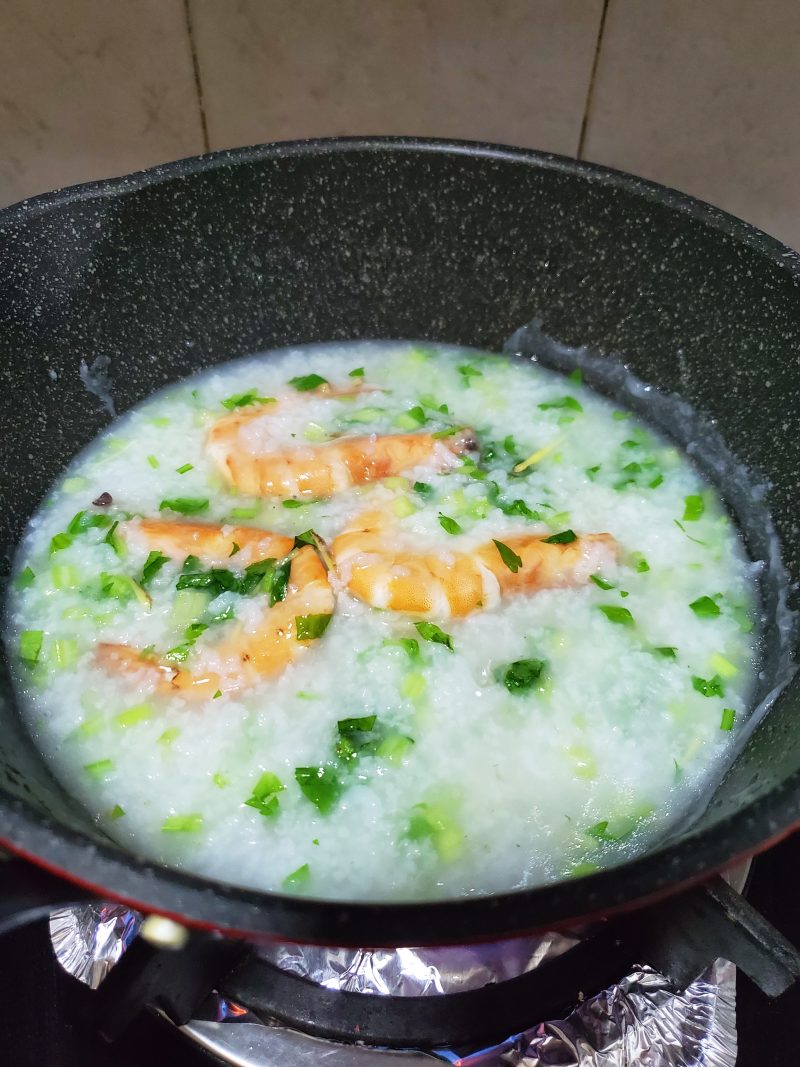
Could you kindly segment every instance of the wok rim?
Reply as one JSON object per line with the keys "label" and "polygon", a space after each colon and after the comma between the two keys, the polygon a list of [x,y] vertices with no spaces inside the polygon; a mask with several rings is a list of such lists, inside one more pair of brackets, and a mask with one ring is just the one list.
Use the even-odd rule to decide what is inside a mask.
{"label": "wok rim", "polygon": [[[0,790],[0,846],[100,897],[118,900],[144,912],[168,915],[185,924],[247,938],[347,946],[387,946],[461,943],[508,937],[576,924],[589,918],[635,908],[676,892],[767,848],[800,827],[800,769],[757,800],[709,828],[605,870],[577,878],[499,894],[416,902],[335,901],[245,889],[162,866],[132,852],[97,842],[38,813],[18,799]],[[800,253],[741,219],[695,197],[625,172],[547,152],[479,142],[417,137],[341,137],[268,143],[193,156],[128,175],[71,186],[31,198],[0,210],[0,232],[70,203],[123,196],[148,187],[242,163],[296,156],[372,151],[395,155],[407,152],[475,156],[557,171],[615,188],[689,216],[762,254],[800,282]]]}

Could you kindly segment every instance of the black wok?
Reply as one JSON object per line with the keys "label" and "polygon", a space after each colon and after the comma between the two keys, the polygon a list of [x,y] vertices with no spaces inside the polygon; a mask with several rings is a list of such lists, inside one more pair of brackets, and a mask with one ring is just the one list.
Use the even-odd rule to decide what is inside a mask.
{"label": "black wok", "polygon": [[[679,393],[710,421],[751,474],[709,461],[757,559],[770,549],[764,509],[749,486],[763,479],[790,581],[800,578],[800,537],[795,510],[800,462],[800,257],[739,220],[673,191],[598,167],[531,151],[432,141],[372,138],[269,145],[192,159],[131,176],[58,192],[0,211],[0,363],[3,457],[0,473],[0,529],[6,570],[25,522],[68,460],[103,428],[110,415],[78,376],[81,361],[107,360],[118,411],[137,403],[161,385],[221,360],[292,343],[351,338],[424,338],[498,350],[519,327],[537,318],[551,337],[623,359],[637,376],[669,393]],[[7,848],[100,895],[230,932],[339,945],[454,943],[527,931],[632,906],[667,893],[765,847],[800,824],[800,682],[786,686],[698,818],[653,852],[604,872],[541,888],[467,900],[411,904],[334,903],[247,891],[160,867],[115,845],[54,779],[20,723],[5,663],[0,678],[0,835]],[[780,568],[772,565],[762,581],[765,611],[763,695],[778,681],[781,653],[777,626]],[[685,445],[690,425],[677,417],[668,430]]]}

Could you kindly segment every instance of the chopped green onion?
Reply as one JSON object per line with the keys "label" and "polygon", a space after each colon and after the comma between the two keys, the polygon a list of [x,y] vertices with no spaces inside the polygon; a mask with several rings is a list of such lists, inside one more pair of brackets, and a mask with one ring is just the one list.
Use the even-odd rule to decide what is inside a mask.
{"label": "chopped green onion", "polygon": [[493,541],[503,562],[512,573],[517,573],[522,566],[523,562],[521,557],[517,554],[507,545],[499,540],[493,539]]}
{"label": "chopped green onion", "polygon": [[295,778],[303,794],[324,814],[331,810],[337,802],[343,789],[343,784],[339,779],[334,769],[330,766],[300,767],[295,769]]}
{"label": "chopped green onion", "polygon": [[55,588],[60,590],[71,589],[78,587],[81,581],[79,572],[76,567],[71,564],[56,564],[51,568],[52,581]]}
{"label": "chopped green onion", "polygon": [[578,539],[576,534],[570,528],[542,539],[543,543],[552,544],[566,544],[574,542]]}
{"label": "chopped green onion", "polygon": [[337,725],[337,729],[340,735],[345,736],[357,732],[369,732],[373,730],[377,719],[377,715],[373,714],[372,715],[338,720]]}
{"label": "chopped green onion", "polygon": [[147,461],[151,468],[155,469],[159,468],[160,464],[158,459],[153,455],[151,454],[147,456]]}
{"label": "chopped green onion", "polygon": [[233,540],[231,550],[229,554],[229,558],[237,554],[241,550],[241,546]]}
{"label": "chopped green onion", "polygon": [[424,425],[427,421],[427,417],[422,407],[418,405],[408,410],[407,415],[415,422],[419,425]]}
{"label": "chopped green onion", "polygon": [[140,585],[144,586],[149,583],[169,560],[171,558],[156,550],[150,551],[143,567],[142,575],[140,581]]}
{"label": "chopped green onion", "polygon": [[705,503],[703,497],[699,495],[690,495],[685,497],[685,507],[682,521],[697,521],[704,514],[705,508]]}
{"label": "chopped green onion", "polygon": [[167,746],[173,743],[173,741],[177,739],[181,732],[180,728],[176,727],[170,727],[161,734],[157,740],[159,744]]}
{"label": "chopped green onion", "polygon": [[441,526],[449,535],[457,535],[463,532],[462,528],[458,522],[452,518],[441,513],[440,512],[438,518]]}
{"label": "chopped green onion", "polygon": [[444,439],[459,433],[461,428],[457,427],[449,427],[435,432],[431,435],[433,439]]}
{"label": "chopped green onion", "polygon": [[720,729],[724,731],[731,731],[733,727],[735,719],[735,710],[730,708],[725,708],[723,711],[720,725]]}
{"label": "chopped green onion", "polygon": [[635,552],[631,554],[631,563],[637,573],[645,573],[649,571],[650,567],[647,561],[641,553]]}
{"label": "chopped green onion", "polygon": [[324,634],[332,619],[332,614],[329,613],[325,614],[312,614],[295,617],[296,633],[296,640],[301,641],[318,639]]}
{"label": "chopped green onion", "polygon": [[590,580],[601,589],[606,590],[614,589],[615,588],[613,584],[609,582],[599,574],[590,575]]}
{"label": "chopped green onion", "polygon": [[255,518],[261,509],[261,505],[251,505],[251,506],[232,508],[230,513],[232,518],[245,520]]}
{"label": "chopped green onion", "polygon": [[730,680],[735,677],[739,672],[739,668],[722,654],[718,653],[713,653],[709,659],[709,667],[717,674],[724,679]]}
{"label": "chopped green onion", "polygon": [[253,788],[251,795],[244,803],[255,809],[262,815],[268,817],[276,815],[279,810],[279,800],[277,794],[285,788],[281,780],[272,772],[264,772],[260,777]]}
{"label": "chopped green onion", "polygon": [[598,464],[588,468],[584,471],[591,481],[595,480],[597,474],[601,469],[601,465]]}
{"label": "chopped green onion", "polygon": [[540,410],[559,409],[567,409],[579,412],[583,412],[582,406],[578,400],[571,396],[567,395],[552,401],[541,403],[538,406]]}
{"label": "chopped green onion", "polygon": [[208,509],[210,501],[206,498],[180,498],[163,499],[159,505],[159,510],[169,510],[186,515],[191,515],[201,513]]}
{"label": "chopped green onion", "polygon": [[598,608],[606,617],[611,622],[615,624],[627,626],[635,626],[635,621],[630,611],[625,607],[610,605],[599,605]]}
{"label": "chopped green onion", "polygon": [[119,525],[119,521],[114,521],[104,538],[103,541],[110,546],[118,557],[123,558],[127,555],[127,551],[125,543],[116,532]]}
{"label": "chopped green onion", "polygon": [[418,641],[412,638],[400,638],[396,639],[384,639],[383,646],[387,647],[392,646],[396,646],[402,648],[406,653],[411,661],[416,663],[420,658],[420,647]]}
{"label": "chopped green onion", "polygon": [[83,768],[90,776],[97,778],[101,778],[113,770],[115,765],[113,760],[109,759],[102,759],[84,765]]}
{"label": "chopped green onion", "polygon": [[448,862],[456,858],[462,847],[464,834],[450,813],[441,805],[421,802],[413,807],[407,833],[408,838],[413,841],[430,840],[441,860]]}
{"label": "chopped green onion", "polygon": [[376,754],[380,758],[386,759],[394,763],[400,762],[405,754],[411,746],[415,743],[413,739],[405,735],[395,734],[390,734],[379,743]]}
{"label": "chopped green onion", "polygon": [[221,697],[223,692],[219,689],[217,689],[214,694],[213,693],[212,699],[217,699]]}
{"label": "chopped green onion", "polygon": [[230,785],[230,781],[228,777],[220,772],[215,772],[212,776],[212,783],[218,788],[222,789],[226,788]]}
{"label": "chopped green onion", "polygon": [[617,410],[612,413],[612,418],[617,421],[624,421],[631,418],[632,416],[630,412]]}
{"label": "chopped green onion", "polygon": [[313,502],[310,500],[287,499],[282,501],[282,506],[287,509],[295,509],[300,508]]}
{"label": "chopped green onion", "polygon": [[430,497],[434,492],[433,486],[428,483],[417,481],[413,485],[414,491],[424,498]]}
{"label": "chopped green onion", "polygon": [[364,377],[364,367],[356,368],[349,372],[348,376],[354,378]]}
{"label": "chopped green onion", "polygon": [[233,395],[221,401],[222,406],[229,410],[233,410],[237,408],[258,404],[274,403],[276,398],[270,397],[262,397],[258,395],[257,390],[251,389],[249,391]]}
{"label": "chopped green onion", "polygon": [[458,371],[467,386],[471,384],[471,379],[479,377],[482,377],[482,372],[476,368],[468,364],[458,366]]}
{"label": "chopped green onion", "polygon": [[404,679],[400,687],[400,695],[412,701],[418,700],[425,692],[427,688],[427,682],[425,676],[420,672],[410,672]]}
{"label": "chopped green onion", "polygon": [[31,586],[35,580],[36,576],[35,573],[30,566],[26,566],[18,575],[15,582],[15,589],[22,590]]}
{"label": "chopped green onion", "polygon": [[115,804],[109,813],[109,818],[113,820],[119,819],[125,815],[125,811],[119,804]]}
{"label": "chopped green onion", "polygon": [[721,613],[721,609],[714,599],[708,596],[702,596],[689,604],[690,609],[700,618],[711,618],[718,617]]}
{"label": "chopped green onion", "polygon": [[710,679],[703,679],[702,677],[692,676],[692,685],[695,691],[706,697],[724,697],[725,694],[724,683],[719,675],[715,675]]}
{"label": "chopped green onion", "polygon": [[426,621],[422,621],[414,624],[419,634],[424,640],[444,645],[452,652],[454,651],[453,640],[451,636],[440,629],[436,624]]}
{"label": "chopped green onion", "polygon": [[78,642],[71,638],[60,638],[55,641],[54,646],[54,652],[56,664],[59,669],[65,669],[74,665],[78,658]]}
{"label": "chopped green onion", "polygon": [[604,843],[614,842],[619,839],[608,832],[608,820],[602,820],[585,830],[586,835]]}
{"label": "chopped green onion", "polygon": [[297,391],[303,392],[313,390],[323,385],[329,384],[327,380],[316,373],[300,376],[290,379],[289,384],[293,386]]}
{"label": "chopped green onion", "polygon": [[581,368],[577,367],[568,375],[568,380],[580,385],[583,381],[583,373]]}
{"label": "chopped green onion", "polygon": [[186,463],[176,468],[176,472],[180,474],[184,474],[194,469],[193,464],[189,463]]}
{"label": "chopped green onion", "polygon": [[53,537],[50,542],[50,554],[66,549],[72,544],[73,540],[72,536],[66,532],[60,532]]}
{"label": "chopped green onion", "polygon": [[392,500],[392,509],[395,515],[399,518],[405,518],[415,513],[418,509],[412,501],[406,496],[398,496]]}
{"label": "chopped green onion", "polygon": [[42,630],[26,630],[21,632],[20,637],[20,656],[25,663],[31,666],[35,665],[38,661],[42,647],[44,634]]}
{"label": "chopped green onion", "polygon": [[136,705],[117,715],[114,721],[118,727],[124,729],[150,719],[153,711],[152,706],[146,703]]}
{"label": "chopped green onion", "polygon": [[537,659],[522,659],[510,663],[501,673],[501,680],[510,693],[516,694],[527,692],[538,683],[545,668],[545,661]]}
{"label": "chopped green onion", "polygon": [[282,888],[289,890],[299,887],[308,883],[311,878],[309,863],[305,863],[289,874],[283,879]]}
{"label": "chopped green onion", "polygon": [[198,832],[202,829],[203,821],[203,816],[198,813],[183,815],[173,815],[166,818],[161,828],[161,833],[194,833]]}
{"label": "chopped green onion", "polygon": [[652,652],[664,658],[670,658],[675,659],[677,656],[677,649],[673,646],[653,646]]}

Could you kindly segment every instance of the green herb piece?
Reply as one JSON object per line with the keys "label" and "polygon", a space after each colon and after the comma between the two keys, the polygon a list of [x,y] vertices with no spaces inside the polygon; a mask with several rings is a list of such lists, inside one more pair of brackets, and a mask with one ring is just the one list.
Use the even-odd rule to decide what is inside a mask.
{"label": "green herb piece", "polygon": [[583,373],[581,368],[577,367],[568,375],[568,380],[569,380],[579,385],[583,383]]}
{"label": "green herb piece", "polygon": [[209,500],[206,498],[187,498],[179,497],[177,498],[165,499],[160,502],[159,506],[159,510],[170,510],[181,514],[188,515],[198,514],[207,510],[209,506]]}
{"label": "green herb piece", "polygon": [[411,662],[418,662],[421,656],[419,643],[416,639],[410,638],[399,638],[395,639],[384,639],[382,643],[383,647],[398,647],[405,651]]}
{"label": "green herb piece", "polygon": [[431,484],[420,481],[416,481],[413,486],[414,491],[424,498],[427,498],[433,495],[434,489]]}
{"label": "green herb piece", "polygon": [[733,729],[735,718],[735,710],[730,708],[723,709],[720,727],[721,730],[729,732]]}
{"label": "green herb piece", "polygon": [[240,545],[234,541],[232,544],[231,550],[229,554],[229,558],[239,553],[241,549]]}
{"label": "green herb piece", "polygon": [[218,788],[222,789],[227,788],[230,784],[229,778],[221,772],[217,772],[212,775],[212,783]]}
{"label": "green herb piece", "polygon": [[299,548],[305,545],[309,545],[315,548],[319,548],[319,537],[314,530],[310,529],[300,534],[296,535],[294,541],[294,548]]}
{"label": "green herb piece", "polygon": [[647,561],[641,553],[635,552],[631,554],[631,564],[637,573],[645,573],[651,570]]}
{"label": "green herb piece", "polygon": [[444,439],[448,437],[453,436],[461,431],[461,428],[454,426],[435,432],[431,435],[433,439]]}
{"label": "green herb piece", "polygon": [[427,421],[427,417],[422,407],[417,405],[407,411],[406,413],[413,421],[419,425],[424,425]]}
{"label": "green herb piece", "polygon": [[440,512],[438,517],[440,526],[450,535],[457,535],[463,532],[462,528],[458,522],[452,518],[441,513]]}
{"label": "green herb piece", "polygon": [[302,392],[314,390],[323,385],[329,384],[327,380],[316,373],[300,376],[290,379],[289,383],[298,391]]}
{"label": "green herb piece", "polygon": [[606,590],[614,589],[616,587],[611,583],[609,582],[599,574],[590,575],[590,580],[601,589]]}
{"label": "green herb piece", "polygon": [[453,640],[451,636],[440,629],[436,624],[426,621],[422,621],[414,624],[418,632],[423,639],[430,642],[444,645],[452,652],[454,652]]}
{"label": "green herb piece", "polygon": [[713,653],[709,659],[709,667],[726,680],[734,678],[739,672],[739,668],[722,654],[718,653]]}
{"label": "green herb piece", "polygon": [[542,516],[537,512],[532,510],[523,499],[517,498],[510,503],[503,501],[499,498],[499,489],[497,489],[496,483],[490,483],[495,488],[490,491],[490,501],[506,515],[518,515],[533,521],[542,521]]}
{"label": "green herb piece", "polygon": [[571,396],[567,395],[557,399],[539,404],[538,406],[540,410],[559,409],[566,409],[578,412],[583,412],[582,406],[578,400]]}
{"label": "green herb piece", "polygon": [[233,395],[221,401],[222,406],[229,410],[233,410],[240,407],[244,407],[256,404],[265,404],[275,402],[275,398],[259,396],[256,389],[252,389],[245,392]]}
{"label": "green herb piece", "polygon": [[517,573],[522,566],[522,558],[517,554],[507,545],[499,540],[493,539],[493,541],[503,562],[512,573]]}
{"label": "green herb piece", "polygon": [[719,675],[715,675],[710,679],[703,679],[702,677],[692,676],[692,685],[695,691],[706,697],[724,697],[725,694],[724,683]]}
{"label": "green herb piece", "polygon": [[673,659],[677,658],[677,649],[673,646],[653,646],[652,652],[664,658],[669,658]]}
{"label": "green herb piece", "polygon": [[413,841],[429,840],[432,844],[441,860],[445,862],[451,862],[458,856],[463,844],[464,834],[449,811],[441,804],[421,803],[413,806],[407,833],[408,838]]}
{"label": "green herb piece", "polygon": [[21,658],[28,666],[34,666],[38,661],[42,647],[44,634],[42,630],[26,630],[21,632],[19,645]]}
{"label": "green herb piece", "polygon": [[337,729],[340,735],[344,736],[356,732],[369,732],[373,730],[377,719],[377,715],[373,714],[371,715],[345,719],[337,721]]}
{"label": "green herb piece", "polygon": [[721,610],[717,602],[708,596],[702,596],[689,604],[690,609],[700,618],[712,618],[720,616]]}
{"label": "green herb piece", "polygon": [[158,743],[167,746],[172,744],[180,734],[180,728],[176,727],[170,727],[161,734],[157,740]]}
{"label": "green herb piece", "polygon": [[272,574],[269,591],[269,602],[271,606],[285,599],[287,592],[289,578],[291,567],[291,560],[287,558],[282,562],[275,564]]}
{"label": "green herb piece", "polygon": [[685,509],[682,517],[682,521],[698,521],[704,513],[705,509],[705,503],[703,497],[699,495],[690,495],[685,497]]}
{"label": "green herb piece", "polygon": [[214,700],[219,698],[222,697],[222,692],[219,688],[218,690],[216,690],[212,697]]}
{"label": "green herb piece", "polygon": [[647,488],[655,489],[663,483],[664,479],[663,474],[659,474],[647,484]]}
{"label": "green herb piece", "polygon": [[73,538],[68,532],[61,532],[52,537],[50,544],[50,554],[66,549],[73,543]]}
{"label": "green herb piece", "polygon": [[145,586],[150,582],[169,560],[171,558],[156,550],[150,551],[143,567],[140,585]]}
{"label": "green herb piece", "polygon": [[257,781],[250,796],[244,803],[258,811],[262,816],[271,817],[277,814],[280,806],[277,794],[282,791],[285,787],[279,778],[273,772],[264,772]]}
{"label": "green herb piece", "polygon": [[599,605],[598,608],[606,617],[612,623],[631,627],[635,625],[635,621],[630,611],[624,607],[612,605]]}
{"label": "green herb piece", "polygon": [[331,622],[332,614],[329,613],[325,614],[312,614],[295,617],[296,635],[296,639],[300,641],[313,640],[322,637]]}
{"label": "green herb piece", "polygon": [[329,812],[336,804],[344,788],[334,768],[330,766],[300,767],[295,769],[295,778],[302,792],[318,809],[323,814]]}
{"label": "green herb piece", "polygon": [[617,410],[612,413],[612,418],[617,421],[624,421],[630,419],[632,416],[630,412]]}
{"label": "green herb piece", "polygon": [[515,456],[518,452],[518,448],[512,435],[507,435],[503,442],[503,449],[510,455]]}
{"label": "green herb piece", "polygon": [[619,839],[608,831],[609,820],[602,820],[585,830],[586,835],[604,843],[614,842]]}
{"label": "green herb piece", "polygon": [[125,811],[119,804],[115,804],[109,813],[109,818],[113,820],[119,819],[125,815]]}
{"label": "green herb piece", "polygon": [[73,518],[68,525],[66,532],[74,537],[93,528],[104,528],[110,526],[112,521],[110,517],[104,514],[93,513],[89,513],[85,511],[79,511]]}
{"label": "green herb piece", "polygon": [[202,829],[203,821],[203,816],[197,813],[182,815],[172,815],[166,818],[161,827],[161,833],[197,833]]}
{"label": "green herb piece", "polygon": [[15,588],[18,590],[22,590],[31,586],[35,580],[36,576],[35,573],[30,566],[26,566],[18,575],[15,581]]}
{"label": "green herb piece", "polygon": [[379,743],[375,754],[382,759],[386,759],[393,763],[397,763],[401,762],[404,756],[411,746],[415,743],[413,739],[405,735],[397,734],[389,734]]}
{"label": "green herb piece", "polygon": [[363,378],[365,373],[364,368],[360,367],[354,369],[349,372],[348,376],[354,378]]}
{"label": "green herb piece", "polygon": [[158,459],[153,455],[151,454],[146,457],[147,461],[151,468],[155,469],[159,468],[160,464]]}
{"label": "green herb piece", "polygon": [[56,666],[60,669],[65,669],[74,665],[78,658],[78,644],[74,639],[68,638],[61,638],[54,641],[54,655]]}
{"label": "green herb piece", "polygon": [[289,890],[295,889],[304,885],[310,881],[310,868],[308,863],[304,863],[294,871],[289,874],[283,879],[282,888]]}
{"label": "green herb piece", "polygon": [[176,468],[176,473],[184,474],[190,471],[195,467],[190,463],[186,463]]}
{"label": "green herb piece", "polygon": [[578,539],[576,534],[570,529],[567,529],[563,531],[542,539],[543,543],[552,544],[566,544],[574,542]]}
{"label": "green herb piece", "polygon": [[601,468],[599,464],[585,469],[586,476],[592,481],[594,481]]}
{"label": "green herb piece", "polygon": [[502,682],[510,693],[517,694],[526,692],[536,686],[540,679],[545,668],[545,661],[537,659],[522,659],[510,663],[501,673]]}
{"label": "green herb piece", "polygon": [[476,368],[468,364],[465,364],[458,367],[458,371],[467,386],[471,385],[471,379],[482,377],[482,372]]}
{"label": "green herb piece", "polygon": [[134,706],[117,715],[114,720],[116,725],[120,728],[124,729],[150,719],[153,711],[152,707],[148,703],[144,703]]}
{"label": "green herb piece", "polygon": [[261,509],[261,505],[253,505],[251,506],[232,508],[230,513],[232,518],[239,520],[245,520],[255,518]]}
{"label": "green herb piece", "polygon": [[184,634],[185,639],[193,642],[208,629],[208,625],[200,622],[194,622],[187,627]]}
{"label": "green herb piece", "polygon": [[101,778],[114,769],[115,765],[113,760],[109,759],[102,759],[84,765],[83,768],[89,775],[95,778]]}
{"label": "green herb piece", "polygon": [[234,618],[233,604],[228,604],[225,608],[215,614],[208,617],[208,624],[217,624]]}
{"label": "green herb piece", "polygon": [[119,525],[119,521],[114,521],[103,539],[104,543],[108,544],[119,558],[124,558],[127,554],[127,549],[125,543],[116,532]]}

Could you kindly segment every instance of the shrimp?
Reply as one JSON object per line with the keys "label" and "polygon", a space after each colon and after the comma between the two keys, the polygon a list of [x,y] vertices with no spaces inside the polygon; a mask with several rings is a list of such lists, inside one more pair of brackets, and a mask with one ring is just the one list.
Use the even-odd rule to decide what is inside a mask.
{"label": "shrimp", "polygon": [[[476,437],[470,429],[463,429],[448,437],[436,438],[431,433],[342,437],[324,444],[287,448],[275,444],[255,453],[247,448],[241,438],[241,431],[258,419],[270,420],[288,401],[268,405],[236,410],[221,418],[212,426],[206,441],[207,450],[225,479],[240,492],[252,496],[281,497],[327,497],[351,487],[395,475],[419,465],[433,464],[442,470],[453,461],[453,457],[476,447]],[[339,391],[328,387],[323,396],[352,395],[357,390]]]}
{"label": "shrimp", "polygon": [[144,519],[123,523],[119,529],[128,542],[140,542],[149,549],[158,550],[173,558],[183,558],[192,554],[208,566],[228,566],[233,556],[236,567],[244,567],[254,562],[268,558],[283,559],[293,548],[293,538],[254,527],[236,526],[220,526],[209,524]]}
{"label": "shrimp", "polygon": [[[213,647],[199,653],[197,667],[191,670],[138,651],[124,644],[102,643],[98,646],[96,661],[110,673],[147,676],[160,696],[179,696],[191,700],[209,700],[219,693],[235,692],[254,684],[261,679],[275,676],[306,652],[311,641],[298,635],[298,619],[307,616],[331,616],[334,609],[334,596],[325,566],[313,547],[305,545],[292,556],[286,597],[265,611],[255,631],[246,630],[239,624],[231,635]],[[288,543],[290,548],[293,541],[264,531],[253,531]],[[158,544],[164,548],[168,542],[161,540]],[[152,523],[154,526],[181,525]],[[186,524],[189,529],[196,530],[194,524]]]}
{"label": "shrimp", "polygon": [[569,543],[549,543],[540,535],[517,534],[504,537],[501,542],[522,560],[515,573],[506,565],[492,540],[468,552],[420,553],[397,547],[391,541],[392,520],[383,510],[364,512],[332,542],[332,554],[340,579],[353,595],[374,607],[437,619],[464,617],[476,610],[494,607],[503,596],[515,593],[533,593],[541,589],[578,585],[587,582],[590,575],[616,559],[617,542],[607,533],[585,535]]}

